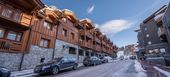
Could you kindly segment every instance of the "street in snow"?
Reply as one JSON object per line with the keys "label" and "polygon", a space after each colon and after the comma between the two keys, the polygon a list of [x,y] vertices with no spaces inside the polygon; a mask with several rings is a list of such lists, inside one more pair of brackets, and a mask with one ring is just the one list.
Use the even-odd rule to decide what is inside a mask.
{"label": "street in snow", "polygon": [[136,60],[121,60],[119,61],[115,61],[111,63],[108,63],[100,65],[93,67],[89,67],[78,70],[73,71],[69,71],[65,72],[65,71],[60,73],[56,75],[46,76],[41,76],[44,77],[126,77],[124,76],[129,77],[147,77],[147,74],[145,73],[146,71],[141,67],[140,63]]}

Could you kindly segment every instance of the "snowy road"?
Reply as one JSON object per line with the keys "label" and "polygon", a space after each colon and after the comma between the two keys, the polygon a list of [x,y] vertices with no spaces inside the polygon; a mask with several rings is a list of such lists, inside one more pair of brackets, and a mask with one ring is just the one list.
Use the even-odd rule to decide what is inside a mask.
{"label": "snowy road", "polygon": [[81,69],[80,69],[73,71],[66,71],[62,72],[57,75],[43,76],[44,77],[147,77],[146,72],[145,74],[145,70],[142,69],[140,63],[135,60],[127,60],[123,61],[116,61],[112,63],[109,63],[96,66],[88,67],[84,67]]}

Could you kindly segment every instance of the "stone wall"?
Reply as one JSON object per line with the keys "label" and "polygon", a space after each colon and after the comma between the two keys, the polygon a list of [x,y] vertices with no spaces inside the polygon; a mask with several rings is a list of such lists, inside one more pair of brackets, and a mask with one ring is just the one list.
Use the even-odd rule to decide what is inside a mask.
{"label": "stone wall", "polygon": [[[71,44],[60,40],[56,39],[56,43],[55,52],[55,59],[56,57],[69,56],[67,55],[72,56],[75,57],[78,61],[78,45]],[[69,47],[74,47],[76,50],[76,54],[69,54]],[[79,57],[80,58],[79,61],[82,60],[82,59],[83,58]],[[65,46],[65,47],[64,48],[64,46]],[[83,61],[81,61],[81,62],[82,62]]]}
{"label": "stone wall", "polygon": [[19,68],[21,60],[22,54],[16,53],[7,53],[3,52],[5,53],[1,52],[0,53],[0,65],[1,67],[5,67],[10,70],[13,71],[17,71]]}
{"label": "stone wall", "polygon": [[43,62],[46,62],[53,59],[52,58],[53,49],[42,48],[42,47],[32,45],[31,48],[30,52],[27,54],[25,54],[22,66],[22,70],[27,69],[31,69],[35,67],[36,65],[40,63],[40,59],[43,58],[45,58],[45,61]]}

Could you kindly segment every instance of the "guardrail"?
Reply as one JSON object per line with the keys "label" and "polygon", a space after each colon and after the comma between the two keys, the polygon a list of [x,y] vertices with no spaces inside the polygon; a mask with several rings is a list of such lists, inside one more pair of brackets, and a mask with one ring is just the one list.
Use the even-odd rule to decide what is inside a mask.
{"label": "guardrail", "polygon": [[161,68],[154,66],[153,68],[158,71],[158,75],[160,75],[157,77],[170,77],[170,72],[163,70],[164,69],[169,69],[170,71],[170,67],[161,67]]}

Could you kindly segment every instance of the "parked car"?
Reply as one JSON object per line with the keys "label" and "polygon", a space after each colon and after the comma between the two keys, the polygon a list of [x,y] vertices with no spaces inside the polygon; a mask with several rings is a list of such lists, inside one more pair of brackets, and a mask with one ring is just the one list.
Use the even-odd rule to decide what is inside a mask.
{"label": "parked car", "polygon": [[105,56],[105,57],[108,61],[109,62],[113,62],[113,58],[109,56]]}
{"label": "parked car", "polygon": [[136,60],[136,56],[130,56],[131,61],[132,60]]}
{"label": "parked car", "polygon": [[51,73],[55,75],[56,74],[60,71],[63,70],[68,69],[72,69],[76,70],[78,66],[79,65],[75,62],[77,62],[75,58],[69,56],[65,56],[63,57],[55,58],[55,59],[46,63],[43,63],[36,66],[34,70],[35,73],[43,74],[46,73]]}
{"label": "parked car", "polygon": [[10,77],[11,73],[11,71],[3,67],[0,67],[0,77]]}
{"label": "parked car", "polygon": [[102,63],[108,63],[108,59],[106,57],[102,57],[100,58]]}
{"label": "parked car", "polygon": [[85,57],[85,59],[83,61],[84,66],[86,66],[95,65],[93,66],[101,64],[101,60],[97,57],[95,56],[91,56],[93,57]]}

